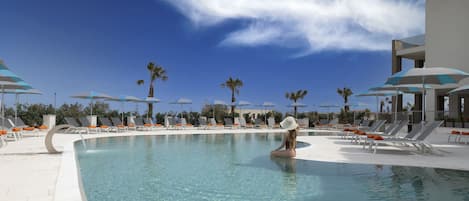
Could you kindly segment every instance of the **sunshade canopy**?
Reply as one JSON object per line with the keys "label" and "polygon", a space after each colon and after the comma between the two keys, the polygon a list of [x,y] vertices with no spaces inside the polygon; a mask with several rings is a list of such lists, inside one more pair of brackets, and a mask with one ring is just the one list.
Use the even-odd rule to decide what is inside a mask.
{"label": "sunshade canopy", "polygon": [[72,98],[89,99],[113,99],[113,97],[109,95],[102,93],[94,91],[89,91],[91,92],[85,92],[76,94],[71,96]]}
{"label": "sunshade canopy", "polygon": [[32,89],[32,87],[30,85],[23,81],[14,82],[6,81],[0,81],[0,90],[9,90],[20,89],[25,90]]}
{"label": "sunshade canopy", "polygon": [[253,104],[247,101],[239,101],[237,105],[240,106],[248,106]]}
{"label": "sunshade canopy", "polygon": [[[386,84],[384,85],[370,88],[369,90],[374,91],[399,91],[405,93],[422,93],[423,86],[421,85],[423,84],[416,84],[398,85],[394,85]],[[432,88],[428,85],[424,85],[425,89],[430,89]]]}
{"label": "sunshade canopy", "polygon": [[461,80],[465,78],[469,77],[469,74],[463,71],[456,69],[452,68],[438,67],[432,67],[430,68],[412,68],[408,70],[399,72],[388,78],[385,84],[395,85],[412,84],[431,84],[440,85],[457,83]]}
{"label": "sunshade canopy", "polygon": [[192,100],[185,98],[179,98],[179,99],[175,101],[170,103],[171,104],[192,104]]}
{"label": "sunshade canopy", "polygon": [[459,87],[448,92],[448,93],[453,94],[469,94],[469,85],[465,85],[460,87]]}
{"label": "sunshade canopy", "polygon": [[261,104],[261,106],[266,107],[273,107],[276,105],[274,103],[270,102],[263,102],[265,103]]}

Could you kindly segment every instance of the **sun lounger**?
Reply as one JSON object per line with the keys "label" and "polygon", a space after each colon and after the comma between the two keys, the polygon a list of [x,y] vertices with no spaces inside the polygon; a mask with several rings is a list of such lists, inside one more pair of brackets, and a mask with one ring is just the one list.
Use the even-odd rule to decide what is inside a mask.
{"label": "sun lounger", "polygon": [[376,136],[378,135],[384,137],[395,137],[401,129],[407,125],[408,123],[407,119],[406,121],[398,121],[394,123],[393,123],[386,128],[384,132],[366,132],[366,136],[364,136],[365,138],[363,145],[363,147],[364,149],[369,140],[367,139],[372,139]]}
{"label": "sun lounger", "polygon": [[91,133],[92,131],[96,133],[97,133],[101,130],[95,125],[91,125],[91,124],[87,118],[85,117],[79,117],[78,120],[82,127],[86,128],[87,129],[87,133]]}
{"label": "sun lounger", "polygon": [[73,126],[69,128],[64,132],[69,133],[88,133],[88,130],[84,127],[81,126],[75,118],[69,117],[64,117],[65,122],[70,125]]}
{"label": "sun lounger", "polygon": [[395,138],[397,137],[386,138],[381,136],[373,138],[370,148],[370,150],[374,144],[374,151],[372,152],[376,153],[377,148],[380,143],[392,143],[394,146],[397,143],[402,145],[403,144],[405,145],[410,144],[417,148],[417,150],[419,150],[423,152],[427,149],[432,152],[432,146],[424,141],[431,133],[443,123],[443,121],[434,121],[423,124],[423,127],[415,129],[415,131],[413,134],[412,132],[403,138]]}
{"label": "sun lounger", "polygon": [[104,117],[100,117],[99,119],[101,123],[100,129],[103,131],[110,132],[117,132],[120,130],[115,126],[114,126],[110,120],[108,118]]}
{"label": "sun lounger", "polygon": [[111,121],[114,127],[116,127],[118,131],[128,131],[128,127],[126,127],[120,119],[120,118],[115,117],[111,117]]}
{"label": "sun lounger", "polygon": [[273,117],[269,117],[268,120],[268,127],[272,129],[275,128],[280,128],[280,125],[275,122],[275,118]]}
{"label": "sun lounger", "polygon": [[152,129],[152,125],[150,124],[145,124],[142,118],[135,118],[134,121],[136,129],[136,130],[147,131],[148,131]]}
{"label": "sun lounger", "polygon": [[304,119],[299,119],[297,120],[298,124],[298,126],[301,128],[305,128],[303,129],[308,128],[309,128],[309,118],[302,118]]}
{"label": "sun lounger", "polygon": [[251,124],[246,122],[245,118],[244,117],[240,117],[239,119],[241,128],[252,128],[255,127]]}
{"label": "sun lounger", "polygon": [[232,129],[233,127],[233,122],[231,118],[224,118],[225,128],[229,128]]}
{"label": "sun lounger", "polygon": [[1,117],[0,118],[0,122],[2,122],[4,123],[3,128],[0,129],[0,133],[5,133],[6,137],[5,135],[6,138],[11,137],[13,137],[15,140],[16,141],[20,140],[23,136],[22,137],[21,129],[17,130],[14,130],[14,126],[12,122],[8,119]]}

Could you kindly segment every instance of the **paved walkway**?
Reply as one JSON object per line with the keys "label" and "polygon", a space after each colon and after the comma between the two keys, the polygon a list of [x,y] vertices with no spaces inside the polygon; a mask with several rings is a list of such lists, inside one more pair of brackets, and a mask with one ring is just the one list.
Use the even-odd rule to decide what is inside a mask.
{"label": "paved walkway", "polygon": [[[29,136],[17,142],[11,141],[6,147],[0,148],[0,201],[65,201],[80,200],[77,187],[76,175],[73,171],[73,162],[71,158],[73,152],[69,150],[73,141],[79,139],[79,135],[63,134],[57,134],[54,138],[55,147],[59,150],[67,150],[61,154],[47,154],[44,144],[44,132],[38,137]],[[426,166],[469,170],[469,145],[446,144],[448,129],[441,129],[432,135],[429,140],[437,150],[434,154],[427,154],[423,155],[410,148],[397,148],[389,146],[380,148],[376,155],[362,149],[361,145],[353,144],[336,136],[332,133],[328,136],[299,136],[297,140],[308,142],[311,146],[297,150],[297,159],[337,162],[377,164],[388,164],[412,166]],[[256,132],[261,133],[273,130],[249,130],[167,130],[148,132],[136,132],[140,134],[174,134],[209,133],[233,133]],[[86,135],[86,138],[110,136],[116,136],[116,134],[100,134],[96,135]],[[136,134],[135,132],[117,134],[122,135]]]}

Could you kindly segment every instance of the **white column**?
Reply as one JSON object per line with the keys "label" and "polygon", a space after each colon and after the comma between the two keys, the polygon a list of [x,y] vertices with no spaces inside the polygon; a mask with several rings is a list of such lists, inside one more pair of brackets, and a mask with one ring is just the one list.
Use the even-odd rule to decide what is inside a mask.
{"label": "white column", "polygon": [[431,121],[435,120],[436,102],[436,97],[435,90],[433,89],[428,89],[427,91],[426,89],[425,110],[426,117],[425,121]]}
{"label": "white column", "polygon": [[47,126],[48,130],[53,129],[51,128],[55,127],[56,123],[56,115],[43,115],[43,125]]}
{"label": "white column", "polygon": [[91,126],[97,126],[97,116],[95,115],[91,115],[87,116],[88,121],[90,122]]}

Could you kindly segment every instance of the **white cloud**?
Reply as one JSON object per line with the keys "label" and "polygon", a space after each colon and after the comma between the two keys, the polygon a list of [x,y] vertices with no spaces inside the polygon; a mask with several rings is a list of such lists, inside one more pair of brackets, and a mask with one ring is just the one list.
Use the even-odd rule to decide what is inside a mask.
{"label": "white cloud", "polygon": [[289,47],[294,46],[301,49],[305,54],[325,50],[349,50],[372,51],[390,50],[391,40],[395,38],[405,37],[423,33],[425,21],[423,0],[416,0],[412,1],[406,0],[164,0],[174,6],[195,25],[199,27],[212,27],[229,20],[243,20],[241,27],[227,34],[225,39],[220,44],[225,45],[249,46],[268,45],[275,45]]}

